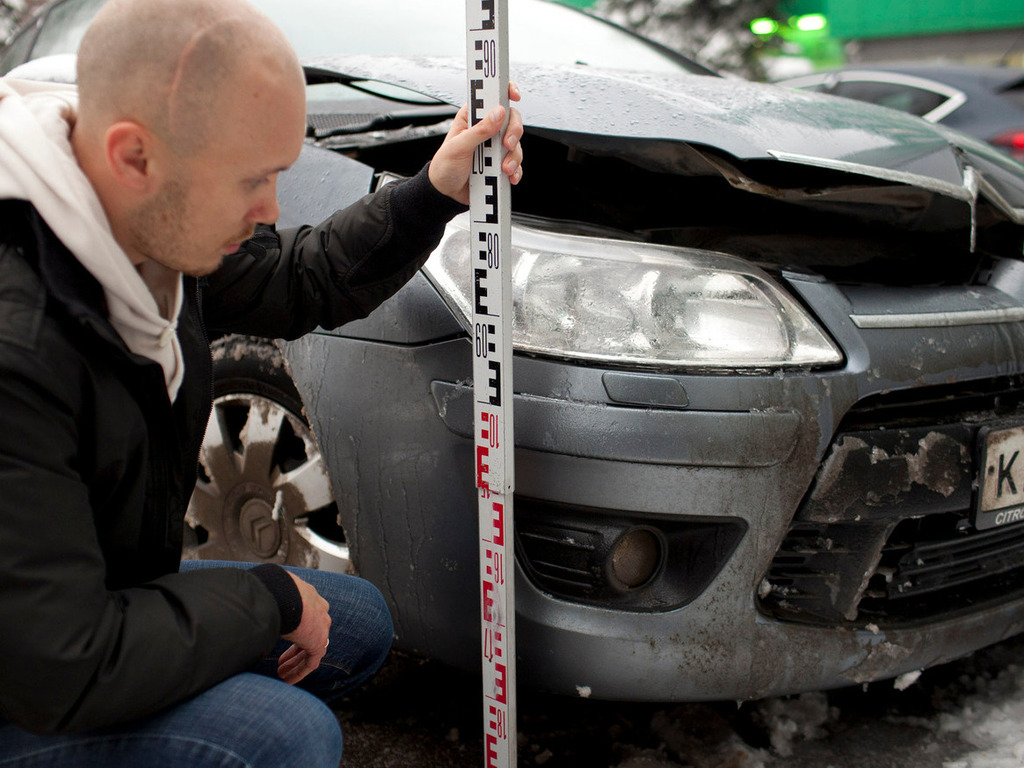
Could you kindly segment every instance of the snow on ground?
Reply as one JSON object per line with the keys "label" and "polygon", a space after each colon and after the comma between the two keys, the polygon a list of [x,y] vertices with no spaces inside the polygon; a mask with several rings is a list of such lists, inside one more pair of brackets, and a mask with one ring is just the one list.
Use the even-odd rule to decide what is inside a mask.
{"label": "snow on ground", "polygon": [[[892,681],[891,708],[866,733],[887,734],[920,731],[933,737],[920,739],[922,761],[932,744],[960,742],[959,755],[936,756],[942,768],[1024,768],[1024,666],[1010,659],[1020,658],[1024,644],[1018,641],[982,653],[957,664],[965,669],[948,682],[941,677],[957,671],[958,665],[914,674]],[[840,708],[830,705],[827,693],[814,693],[791,698],[769,700],[756,705],[772,746],[766,766],[811,766],[800,759],[801,741],[830,740],[844,716]],[[899,701],[902,691],[912,691],[915,685],[922,688],[918,693],[931,705],[914,712],[900,711]],[[857,764],[844,762],[843,756],[837,753],[834,768]],[[913,763],[882,763],[878,768],[909,766]],[[875,691],[887,683],[877,683]],[[798,757],[791,764],[786,758]]]}
{"label": "snow on ground", "polygon": [[959,734],[961,740],[972,747],[972,751],[949,763],[945,768],[1020,768],[1024,763],[1024,668],[1013,663],[991,678],[982,677],[973,681],[979,692],[960,701],[953,711],[940,713],[935,726],[942,731]]}

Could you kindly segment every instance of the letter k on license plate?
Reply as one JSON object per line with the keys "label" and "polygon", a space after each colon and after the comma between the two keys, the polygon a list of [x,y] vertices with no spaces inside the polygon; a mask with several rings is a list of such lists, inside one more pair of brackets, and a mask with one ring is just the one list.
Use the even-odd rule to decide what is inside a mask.
{"label": "letter k on license plate", "polygon": [[980,435],[983,442],[981,455],[982,461],[979,483],[978,503],[975,516],[975,526],[979,529],[986,529],[1024,521],[1024,426],[993,430],[981,430]]}

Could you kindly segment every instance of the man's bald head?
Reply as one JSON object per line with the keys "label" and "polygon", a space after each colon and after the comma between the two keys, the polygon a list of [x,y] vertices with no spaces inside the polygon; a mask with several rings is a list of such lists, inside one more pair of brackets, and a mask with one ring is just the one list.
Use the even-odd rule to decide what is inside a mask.
{"label": "man's bald head", "polygon": [[294,163],[302,150],[306,126],[304,79],[296,55],[275,25],[243,0],[109,0],[85,34],[78,57],[79,111],[70,139],[75,157],[98,197],[115,238],[134,265],[153,261],[175,271],[198,275],[215,270],[226,253],[235,251],[259,223],[274,223],[279,214],[275,188],[279,174]]}
{"label": "man's bald head", "polygon": [[112,0],[103,7],[84,36],[78,53],[79,118],[81,130],[102,132],[109,124],[121,120],[138,121],[178,152],[189,155],[204,144],[223,116],[219,105],[255,81],[302,88],[302,73],[295,53],[281,31],[270,20],[244,0]]}

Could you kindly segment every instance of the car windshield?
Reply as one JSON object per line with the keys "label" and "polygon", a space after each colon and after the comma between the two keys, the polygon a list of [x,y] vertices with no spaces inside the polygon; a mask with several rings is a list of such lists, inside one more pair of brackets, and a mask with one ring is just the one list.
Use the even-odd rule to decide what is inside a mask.
{"label": "car windshield", "polygon": [[[251,0],[282,28],[302,58],[339,54],[367,54],[465,57],[465,0]],[[510,58],[515,62],[550,64],[582,64],[595,67],[663,72],[686,71],[707,74],[706,68],[594,17],[548,0],[512,0],[510,11]],[[70,0],[54,7],[46,21],[33,48],[31,58],[75,52],[85,28],[104,0]]]}

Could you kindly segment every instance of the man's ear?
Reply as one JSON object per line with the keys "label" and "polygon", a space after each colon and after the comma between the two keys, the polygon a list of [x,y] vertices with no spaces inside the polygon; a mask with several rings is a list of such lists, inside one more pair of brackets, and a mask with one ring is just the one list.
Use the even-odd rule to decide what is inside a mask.
{"label": "man's ear", "polygon": [[156,140],[150,131],[136,121],[117,121],[106,130],[104,146],[106,161],[113,176],[122,185],[130,189],[142,192],[148,191],[157,182],[155,156]]}

